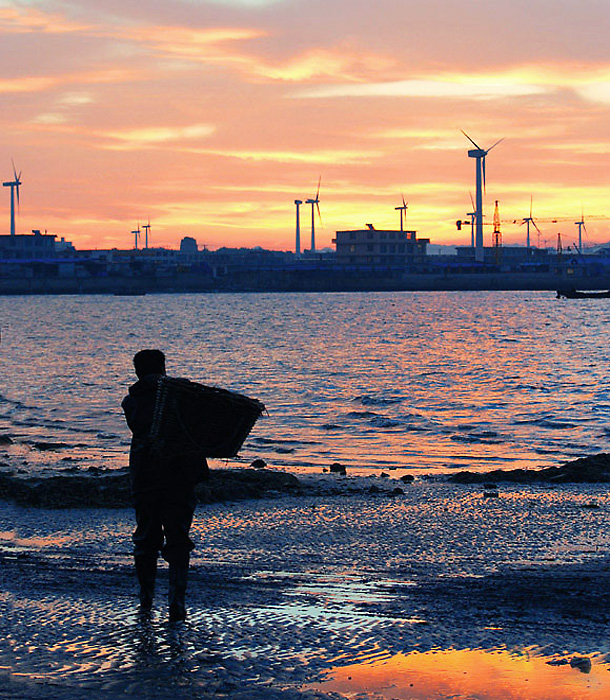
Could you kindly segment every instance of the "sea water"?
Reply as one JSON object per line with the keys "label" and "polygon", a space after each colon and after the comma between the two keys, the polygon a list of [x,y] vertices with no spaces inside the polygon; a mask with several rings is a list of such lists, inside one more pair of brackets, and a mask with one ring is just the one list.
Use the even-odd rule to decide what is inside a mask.
{"label": "sea water", "polygon": [[255,426],[237,459],[214,461],[213,466],[242,466],[260,457],[271,467],[297,472],[319,472],[337,461],[353,473],[445,473],[456,470],[547,466],[608,449],[610,399],[608,333],[610,326],[610,303],[604,299],[556,300],[552,292],[404,292],[396,293],[215,294],[125,296],[29,296],[0,298],[0,434],[13,442],[5,448],[21,472],[46,474],[125,467],[130,437],[119,405],[134,378],[131,358],[140,348],[159,347],[167,354],[168,373],[236,391],[260,399],[269,411]]}

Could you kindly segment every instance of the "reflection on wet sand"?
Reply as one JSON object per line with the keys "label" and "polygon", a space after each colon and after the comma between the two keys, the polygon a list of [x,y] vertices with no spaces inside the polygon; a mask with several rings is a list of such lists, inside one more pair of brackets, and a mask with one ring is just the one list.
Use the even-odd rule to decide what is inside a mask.
{"label": "reflection on wet sand", "polygon": [[453,650],[455,649],[399,654],[369,662],[334,668],[328,672],[329,680],[315,687],[326,692],[334,691],[350,697],[361,697],[359,694],[386,700],[428,700],[432,698],[450,698],[454,700],[580,700],[606,700],[610,695],[610,669],[604,659],[573,656],[564,658],[537,656],[533,650],[508,651],[504,649],[483,650],[479,649]]}

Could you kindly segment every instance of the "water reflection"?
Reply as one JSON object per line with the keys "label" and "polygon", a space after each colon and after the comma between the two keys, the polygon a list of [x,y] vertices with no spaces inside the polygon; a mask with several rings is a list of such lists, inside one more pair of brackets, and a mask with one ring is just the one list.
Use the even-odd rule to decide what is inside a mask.
{"label": "water reflection", "polygon": [[454,700],[581,700],[606,700],[610,695],[610,668],[603,657],[586,658],[575,655],[563,657],[545,657],[530,649],[515,651],[470,649],[458,650],[451,649],[399,654],[387,658],[330,669],[327,681],[315,687],[326,692],[334,691],[356,698],[359,693],[373,694],[377,697],[389,700],[428,700],[432,698],[450,698]]}
{"label": "water reflection", "polygon": [[352,469],[374,472],[392,467],[408,470],[450,470],[463,467],[536,466],[598,450],[608,406],[606,332],[608,311],[597,306],[557,308],[556,300],[546,293],[460,293],[224,295],[157,295],[131,300],[102,297],[49,297],[0,299],[4,328],[2,350],[3,385],[0,394],[0,429],[14,442],[4,446],[12,465],[33,473],[124,467],[128,440],[119,405],[130,378],[131,356],[143,346],[171,346],[171,371],[260,397],[270,409],[269,421],[258,422],[241,455],[245,464],[259,456],[272,465],[304,472],[338,461]]}

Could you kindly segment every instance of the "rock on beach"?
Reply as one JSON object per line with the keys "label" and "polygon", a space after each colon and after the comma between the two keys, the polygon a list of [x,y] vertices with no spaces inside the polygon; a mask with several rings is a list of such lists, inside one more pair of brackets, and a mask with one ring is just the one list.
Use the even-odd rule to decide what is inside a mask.
{"label": "rock on beach", "polygon": [[450,476],[447,481],[454,483],[467,484],[478,484],[491,482],[535,483],[539,482],[562,483],[610,483],[610,453],[600,453],[574,460],[557,467],[550,467],[535,469],[496,470],[480,473],[469,471],[461,471]]}

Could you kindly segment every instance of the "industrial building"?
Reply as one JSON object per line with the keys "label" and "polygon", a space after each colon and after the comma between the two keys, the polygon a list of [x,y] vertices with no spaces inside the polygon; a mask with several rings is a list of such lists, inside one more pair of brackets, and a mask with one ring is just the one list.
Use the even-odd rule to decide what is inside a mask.
{"label": "industrial building", "polygon": [[38,230],[34,230],[31,235],[0,235],[0,259],[5,260],[20,260],[47,259],[56,257],[56,236],[51,234],[43,234]]}
{"label": "industrial building", "polygon": [[400,266],[412,267],[423,265],[425,261],[429,239],[418,239],[415,231],[379,230],[368,224],[367,229],[340,231],[336,231],[336,238],[332,240],[336,247],[336,264],[353,265]]}

